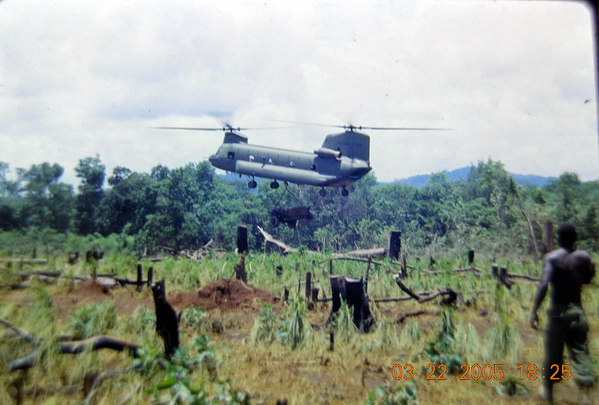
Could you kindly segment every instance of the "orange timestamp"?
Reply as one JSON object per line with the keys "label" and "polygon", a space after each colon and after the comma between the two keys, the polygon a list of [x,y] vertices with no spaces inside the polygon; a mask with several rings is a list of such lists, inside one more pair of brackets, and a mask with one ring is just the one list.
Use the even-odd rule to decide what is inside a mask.
{"label": "orange timestamp", "polygon": [[[414,367],[410,364],[401,365],[396,363],[392,369],[392,375],[395,380],[411,380],[415,378],[419,379],[434,380],[480,380],[478,379],[489,380],[493,379],[500,380],[504,378],[503,364],[486,364],[480,365],[475,363],[474,365],[462,364],[459,373],[446,377],[447,367],[444,363],[438,365],[432,364],[427,364],[424,375],[414,376]],[[560,366],[555,364],[550,367],[550,371],[556,369],[548,378],[552,380],[558,380],[562,379],[567,380],[572,376],[567,364]],[[535,380],[538,376],[536,365],[530,364],[526,367],[522,364],[517,367],[522,381],[525,377],[530,380]],[[543,374],[542,378],[546,378]]]}

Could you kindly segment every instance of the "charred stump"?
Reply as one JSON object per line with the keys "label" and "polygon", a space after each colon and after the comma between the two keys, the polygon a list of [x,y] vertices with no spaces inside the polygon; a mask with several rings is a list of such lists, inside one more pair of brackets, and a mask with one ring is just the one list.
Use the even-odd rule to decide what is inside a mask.
{"label": "charred stump", "polygon": [[369,332],[374,325],[375,321],[371,313],[369,306],[369,301],[364,292],[364,284],[362,278],[356,279],[343,276],[333,276],[330,278],[333,304],[332,310],[327,323],[329,323],[334,315],[336,315],[341,307],[342,300],[346,302],[352,313],[353,322],[361,333]]}
{"label": "charred stump", "polygon": [[75,252],[73,253],[69,253],[68,256],[68,263],[69,265],[73,265],[76,264],[79,258],[79,252]]}
{"label": "charred stump", "polygon": [[394,259],[398,261],[401,250],[401,231],[391,231],[389,242],[388,257]]}
{"label": "charred stump", "polygon": [[248,230],[246,226],[238,226],[237,231],[237,247],[238,253],[246,253],[249,251],[248,244]]}
{"label": "charred stump", "polygon": [[179,330],[178,332],[179,318],[175,310],[166,299],[165,281],[164,279],[152,285],[152,289],[156,310],[156,331],[161,338],[163,339],[165,347],[165,354],[167,358],[171,357],[179,346]]}

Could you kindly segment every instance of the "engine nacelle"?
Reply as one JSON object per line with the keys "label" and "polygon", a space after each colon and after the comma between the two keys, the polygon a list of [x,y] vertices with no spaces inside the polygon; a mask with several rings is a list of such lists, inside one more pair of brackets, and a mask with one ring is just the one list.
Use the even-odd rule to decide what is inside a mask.
{"label": "engine nacelle", "polygon": [[340,159],[342,154],[340,151],[338,151],[326,148],[320,148],[314,151],[320,158],[327,159]]}

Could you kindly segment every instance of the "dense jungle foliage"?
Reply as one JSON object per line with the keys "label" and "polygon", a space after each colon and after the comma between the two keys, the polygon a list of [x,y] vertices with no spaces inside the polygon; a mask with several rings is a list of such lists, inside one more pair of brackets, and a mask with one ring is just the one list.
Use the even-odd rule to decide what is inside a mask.
{"label": "dense jungle foliage", "polygon": [[[249,190],[245,181],[231,182],[220,178],[206,160],[173,169],[160,165],[145,173],[134,172],[124,167],[116,167],[108,178],[100,157],[82,158],[75,170],[80,181],[76,192],[73,186],[60,181],[64,170],[60,165],[44,163],[11,172],[7,164],[0,162],[0,251],[8,252],[32,245],[66,251],[82,250],[98,244],[100,248],[126,250],[132,253],[153,252],[163,245],[174,249],[195,248],[213,239],[216,245],[226,249],[234,249],[237,225],[247,224],[252,249],[264,249],[264,241],[256,227],[260,226],[291,245],[303,245],[311,250],[338,251],[386,246],[390,230],[402,230],[403,251],[414,255],[461,254],[470,248],[491,255],[515,255],[543,253],[543,224],[548,221],[555,223],[566,221],[574,223],[579,231],[579,247],[597,251],[599,224],[595,202],[599,193],[598,181],[582,182],[575,173],[565,173],[545,187],[519,186],[507,172],[502,163],[490,160],[472,167],[466,181],[449,181],[444,172],[433,174],[427,185],[420,189],[398,183],[379,185],[374,175],[370,174],[349,188],[350,197],[342,197],[339,189],[330,189],[326,197],[320,197],[316,187],[293,186],[271,190],[268,182],[260,182],[257,190]],[[276,207],[310,206],[315,218],[311,221],[299,221],[297,232],[283,225],[274,230],[269,225],[269,212]]]}

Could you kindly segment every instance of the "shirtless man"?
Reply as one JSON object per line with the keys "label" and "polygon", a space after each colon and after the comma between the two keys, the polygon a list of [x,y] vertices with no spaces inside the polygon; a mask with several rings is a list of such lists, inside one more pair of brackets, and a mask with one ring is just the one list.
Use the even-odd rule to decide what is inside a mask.
{"label": "shirtless man", "polygon": [[[545,356],[543,364],[543,371],[541,395],[545,401],[553,402],[552,387],[564,375],[567,379],[570,369],[578,386],[583,392],[585,404],[588,390],[593,385],[597,379],[592,370],[587,341],[588,323],[581,304],[581,289],[583,285],[590,283],[595,273],[595,269],[588,252],[577,250],[574,245],[576,241],[576,231],[573,225],[566,223],[561,223],[558,228],[557,242],[560,248],[547,254],[544,259],[543,277],[537,289],[530,318],[530,325],[537,330],[539,319],[537,313],[539,307],[543,301],[550,285],[552,290],[551,301],[547,314],[548,319],[544,337]],[[572,368],[562,364],[564,343],[567,348]]]}

